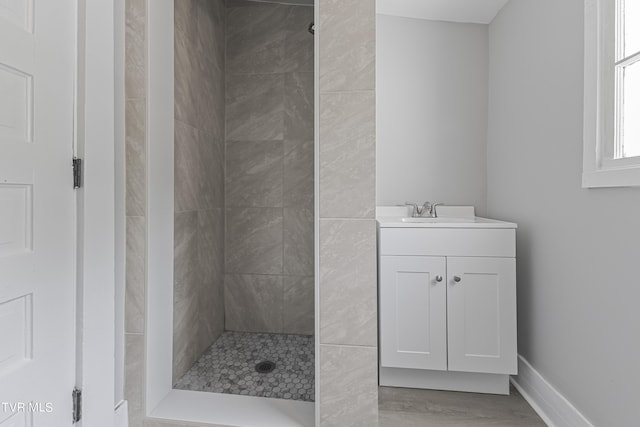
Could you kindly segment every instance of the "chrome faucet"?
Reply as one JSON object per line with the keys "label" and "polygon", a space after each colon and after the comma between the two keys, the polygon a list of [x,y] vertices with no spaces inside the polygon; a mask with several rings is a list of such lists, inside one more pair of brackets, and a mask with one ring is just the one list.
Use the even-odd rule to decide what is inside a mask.
{"label": "chrome faucet", "polygon": [[405,202],[405,206],[412,206],[412,217],[426,217],[437,218],[437,212],[436,210],[437,206],[445,205],[442,203],[433,203],[426,201],[428,202],[424,202],[422,206],[418,206],[415,202]]}

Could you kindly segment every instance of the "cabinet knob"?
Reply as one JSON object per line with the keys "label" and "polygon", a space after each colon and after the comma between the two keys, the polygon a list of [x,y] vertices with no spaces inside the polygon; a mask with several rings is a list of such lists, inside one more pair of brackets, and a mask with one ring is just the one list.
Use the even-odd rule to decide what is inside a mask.
{"label": "cabinet knob", "polygon": [[437,275],[435,279],[437,283],[438,282],[442,282],[443,280],[443,276],[439,275]]}
{"label": "cabinet knob", "polygon": [[454,282],[458,283],[459,282],[462,280],[460,276],[454,276],[453,278]]}

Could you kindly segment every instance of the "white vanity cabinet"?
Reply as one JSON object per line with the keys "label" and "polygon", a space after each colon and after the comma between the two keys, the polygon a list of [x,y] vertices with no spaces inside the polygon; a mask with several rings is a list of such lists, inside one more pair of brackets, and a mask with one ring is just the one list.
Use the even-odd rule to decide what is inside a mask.
{"label": "white vanity cabinet", "polygon": [[508,394],[508,376],[517,372],[515,241],[515,224],[493,221],[488,223],[478,222],[460,223],[410,224],[379,221],[379,271],[380,379],[381,385]]}

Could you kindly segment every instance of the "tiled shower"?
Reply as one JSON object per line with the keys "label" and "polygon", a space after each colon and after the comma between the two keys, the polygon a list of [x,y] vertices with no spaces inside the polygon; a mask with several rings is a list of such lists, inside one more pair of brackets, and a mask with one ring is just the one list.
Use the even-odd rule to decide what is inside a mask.
{"label": "tiled shower", "polygon": [[[309,29],[314,17],[313,6],[240,0],[175,0],[175,164],[173,381],[176,388],[310,401],[314,400],[314,190],[314,41]],[[260,372],[259,362],[274,362],[275,368],[269,372]]]}

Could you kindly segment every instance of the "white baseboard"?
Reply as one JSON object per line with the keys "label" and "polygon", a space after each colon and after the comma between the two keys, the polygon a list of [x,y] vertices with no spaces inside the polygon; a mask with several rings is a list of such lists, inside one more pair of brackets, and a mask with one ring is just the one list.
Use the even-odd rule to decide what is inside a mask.
{"label": "white baseboard", "polygon": [[128,403],[126,400],[122,400],[115,409],[115,418],[114,427],[128,427]]}
{"label": "white baseboard", "polygon": [[549,427],[595,427],[578,410],[543,377],[530,365],[528,361],[521,356],[518,356],[518,375],[511,378],[511,382],[530,405]]}

